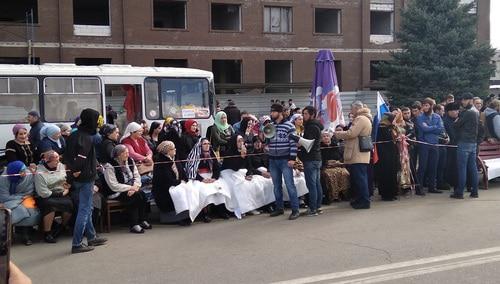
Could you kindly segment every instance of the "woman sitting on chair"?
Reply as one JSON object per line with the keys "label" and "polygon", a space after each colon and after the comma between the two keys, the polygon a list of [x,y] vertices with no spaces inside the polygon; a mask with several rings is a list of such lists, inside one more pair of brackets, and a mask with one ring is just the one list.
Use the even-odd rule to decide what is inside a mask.
{"label": "woman sitting on chair", "polygon": [[145,193],[141,189],[141,179],[137,168],[134,161],[129,157],[129,153],[127,147],[123,145],[116,145],[113,150],[113,160],[112,160],[104,166],[104,175],[106,183],[114,194],[108,196],[108,199],[116,199],[126,206],[129,219],[130,232],[135,233],[144,233],[144,229],[150,229],[153,227],[147,222],[146,210],[148,205]]}

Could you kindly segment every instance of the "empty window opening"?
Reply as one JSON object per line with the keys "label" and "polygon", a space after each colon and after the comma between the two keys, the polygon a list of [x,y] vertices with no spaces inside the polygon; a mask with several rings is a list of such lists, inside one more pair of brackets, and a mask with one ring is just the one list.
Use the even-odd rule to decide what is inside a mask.
{"label": "empty window opening", "polygon": [[112,59],[110,58],[75,58],[75,63],[76,65],[89,66],[96,66],[104,64],[110,64],[112,63]]}
{"label": "empty window opening", "polygon": [[264,32],[288,33],[292,32],[292,7],[264,7]]}
{"label": "empty window opening", "polygon": [[109,0],[73,0],[73,20],[75,25],[87,25],[106,26],[110,26],[109,5]]}
{"label": "empty window opening", "polygon": [[315,33],[321,33],[340,34],[341,30],[340,31],[341,23],[341,14],[339,9],[315,8]]}
{"label": "empty window opening", "polygon": [[371,27],[370,31],[372,35],[392,35],[393,31],[393,12],[383,11],[371,11],[370,21]]}
{"label": "empty window opening", "polygon": [[186,59],[155,59],[154,64],[155,67],[168,67],[187,68],[188,66],[188,60]]}
{"label": "empty window opening", "polygon": [[[286,60],[265,60],[265,80],[266,84],[270,84],[291,83],[292,81],[292,61]],[[266,93],[290,93],[290,88],[266,88]]]}
{"label": "empty window opening", "polygon": [[241,84],[241,66],[242,60],[212,60],[212,70],[214,74],[214,82],[216,85],[216,93],[218,94],[231,93],[235,93],[235,91],[231,89],[221,89],[217,88],[217,84]]}
{"label": "empty window opening", "polygon": [[[0,64],[29,64],[29,58],[27,57],[0,57]],[[38,57],[34,58],[31,58],[31,59],[34,65],[35,64],[39,65],[40,63],[40,58]]]}
{"label": "empty window opening", "polygon": [[2,9],[0,9],[0,22],[22,23],[31,22],[31,17],[30,13],[33,12],[33,23],[38,23],[37,0],[16,0],[14,1],[3,1]]}
{"label": "empty window opening", "polygon": [[228,4],[219,4],[213,3],[211,6],[211,26],[212,30],[217,30],[240,31],[241,29],[241,22],[240,17],[241,19],[240,5]]}
{"label": "empty window opening", "polygon": [[154,27],[157,28],[186,29],[186,2],[182,1],[156,0],[154,0],[153,5]]}

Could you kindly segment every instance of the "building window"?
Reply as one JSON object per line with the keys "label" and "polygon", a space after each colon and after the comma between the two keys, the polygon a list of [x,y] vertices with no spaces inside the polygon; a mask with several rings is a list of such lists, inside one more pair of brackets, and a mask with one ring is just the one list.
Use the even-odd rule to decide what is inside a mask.
{"label": "building window", "polygon": [[155,67],[170,67],[187,68],[188,66],[188,60],[186,59],[155,59],[154,64]]}
{"label": "building window", "polygon": [[216,94],[222,94],[229,93],[231,94],[236,92],[232,89],[222,88],[217,88],[217,84],[241,84],[241,70],[242,60],[212,60],[212,71],[214,74],[214,82],[216,85]]}
{"label": "building window", "polygon": [[[270,84],[291,83],[292,81],[292,61],[286,60],[265,60],[265,80],[266,84]],[[290,93],[290,88],[266,88],[266,93]]]}
{"label": "building window", "polygon": [[16,0],[14,1],[3,1],[2,5],[2,9],[0,9],[0,22],[22,23],[31,22],[31,10],[33,13],[33,23],[38,23],[37,0]]}
{"label": "building window", "polygon": [[75,63],[76,65],[87,66],[96,66],[104,64],[110,64],[112,63],[112,59],[110,58],[75,58]]}
{"label": "building window", "polygon": [[473,5],[471,9],[469,10],[469,14],[471,14],[475,15],[477,12],[477,1],[475,0],[460,0],[460,4],[463,5],[467,5],[472,3]]}
{"label": "building window", "polygon": [[393,12],[379,11],[371,11],[370,20],[371,25],[371,29],[370,30],[372,35],[392,35],[393,27]]}
{"label": "building window", "polygon": [[73,11],[74,35],[79,36],[111,36],[110,19],[110,9],[109,0],[73,0]]}
{"label": "building window", "polygon": [[339,9],[319,8],[315,8],[315,18],[314,16],[315,23],[315,33],[319,33],[340,34],[341,32],[341,12]]}
{"label": "building window", "polygon": [[186,2],[182,1],[160,0],[153,0],[153,18],[154,16],[153,24],[155,28],[185,29],[186,29]]}
{"label": "building window", "polygon": [[211,8],[211,30],[234,31],[241,31],[241,12],[240,5],[232,4],[228,4],[212,3]]}
{"label": "building window", "polygon": [[264,7],[264,32],[281,33],[292,33],[292,19],[293,15],[291,7]]}

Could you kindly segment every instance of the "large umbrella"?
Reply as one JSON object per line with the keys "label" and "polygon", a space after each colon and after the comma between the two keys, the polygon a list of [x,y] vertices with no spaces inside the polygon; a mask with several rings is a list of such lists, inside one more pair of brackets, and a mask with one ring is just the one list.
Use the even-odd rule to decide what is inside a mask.
{"label": "large umbrella", "polygon": [[344,118],[342,110],[342,106],[334,63],[334,54],[329,50],[320,50],[315,61],[315,75],[311,92],[311,104],[319,111],[319,117],[325,128],[329,128],[333,131],[338,124],[346,125],[345,124]]}

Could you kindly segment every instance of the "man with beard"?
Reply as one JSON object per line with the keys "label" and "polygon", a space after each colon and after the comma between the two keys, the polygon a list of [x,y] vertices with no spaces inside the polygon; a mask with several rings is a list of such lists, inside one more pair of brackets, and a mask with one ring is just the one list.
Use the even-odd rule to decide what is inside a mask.
{"label": "man with beard", "polygon": [[462,110],[454,124],[457,136],[457,158],[458,180],[458,185],[455,192],[449,197],[462,200],[467,178],[470,177],[471,191],[470,198],[478,198],[478,180],[476,160],[478,131],[479,123],[479,118],[477,114],[473,109],[473,95],[470,93],[466,93],[462,95]]}
{"label": "man with beard", "polygon": [[416,190],[416,195],[425,195],[423,188],[426,176],[427,177],[428,193],[442,193],[442,191],[436,189],[436,182],[437,168],[439,157],[438,145],[440,135],[445,131],[441,117],[437,114],[433,113],[434,100],[430,98],[425,98],[422,102],[421,114],[417,117],[416,123],[417,127],[417,140],[423,143],[418,144],[419,158],[419,165],[417,174],[417,178],[419,185]]}
{"label": "man with beard", "polygon": [[[76,131],[68,138],[67,149],[64,155],[65,163],[69,171],[68,175],[72,184],[72,188],[79,192],[79,200],[77,216],[74,226],[72,249],[72,253],[80,253],[92,251],[94,247],[105,244],[108,239],[97,237],[92,221],[92,198],[94,185],[97,175],[97,163],[95,150],[92,136],[96,134],[97,130],[99,113],[95,110],[91,109],[84,109],[80,116],[81,123]],[[82,242],[84,235],[87,237],[87,246]]]}
{"label": "man with beard", "polygon": [[[456,133],[454,125],[454,121],[457,119],[460,107],[458,103],[453,102],[446,105],[445,108],[445,115],[443,119],[444,126],[449,138],[449,146],[456,146],[457,144],[456,139],[457,141]],[[457,184],[457,149],[454,147],[446,147],[447,153],[447,169],[445,175],[445,179],[448,184],[456,188]]]}

